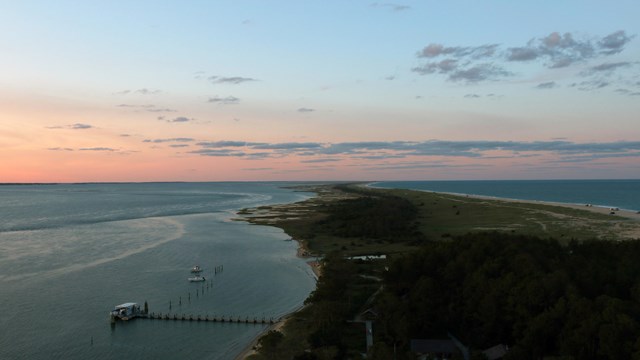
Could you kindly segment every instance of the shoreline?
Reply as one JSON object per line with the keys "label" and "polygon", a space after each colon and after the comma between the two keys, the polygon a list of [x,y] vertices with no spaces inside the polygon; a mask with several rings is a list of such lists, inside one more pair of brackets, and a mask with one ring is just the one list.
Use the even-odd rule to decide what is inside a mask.
{"label": "shoreline", "polygon": [[[640,213],[634,210],[622,209],[615,207],[609,207],[601,205],[567,203],[538,200],[530,200],[506,198],[485,195],[465,194],[446,192],[441,192],[426,190],[422,190],[410,189],[413,191],[422,191],[468,198],[495,201],[499,201],[515,203],[534,204],[538,205],[555,206],[579,210],[583,210],[605,215],[613,215],[628,218],[628,219],[640,221]],[[609,214],[613,211],[616,214]],[[387,188],[378,188],[382,190]]]}
{"label": "shoreline", "polygon": [[[239,209],[235,211],[235,215],[240,217],[233,218],[230,220],[243,221],[255,225],[270,226],[282,229],[285,233],[292,241],[296,241],[298,245],[296,252],[296,257],[307,260],[306,264],[310,267],[316,283],[321,275],[321,270],[319,262],[312,256],[308,255],[309,251],[305,244],[304,240],[294,238],[276,223],[257,221],[257,218],[250,216],[252,214],[244,212],[247,209]],[[302,305],[282,317],[280,321],[267,327],[256,335],[242,350],[238,355],[234,357],[234,360],[243,360],[252,355],[256,354],[256,350],[259,339],[270,331],[280,331],[286,324],[292,315],[303,309],[306,305]],[[269,206],[268,214],[274,214],[273,208],[289,207],[294,206],[298,201],[282,204],[276,204]],[[310,191],[314,194],[301,201],[307,201],[319,196],[318,192]]]}
{"label": "shoreline", "polygon": [[471,194],[439,191],[418,189],[400,188],[391,188],[370,186],[374,182],[362,185],[368,188],[382,190],[405,190],[449,195],[459,197],[485,200],[511,202],[529,204],[556,206],[579,210],[583,210],[606,215],[610,215],[611,210],[615,212],[615,215],[634,220],[640,221],[640,210],[633,210],[603,205],[569,203],[540,200],[532,200],[511,198],[499,197],[487,195]]}

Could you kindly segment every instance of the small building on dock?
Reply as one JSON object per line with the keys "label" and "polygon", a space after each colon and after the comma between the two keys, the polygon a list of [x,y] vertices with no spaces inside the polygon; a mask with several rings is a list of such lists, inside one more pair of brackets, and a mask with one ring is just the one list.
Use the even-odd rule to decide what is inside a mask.
{"label": "small building on dock", "polygon": [[110,312],[110,316],[112,321],[119,320],[127,321],[136,317],[143,315],[143,312],[140,307],[137,303],[130,302],[118,305]]}

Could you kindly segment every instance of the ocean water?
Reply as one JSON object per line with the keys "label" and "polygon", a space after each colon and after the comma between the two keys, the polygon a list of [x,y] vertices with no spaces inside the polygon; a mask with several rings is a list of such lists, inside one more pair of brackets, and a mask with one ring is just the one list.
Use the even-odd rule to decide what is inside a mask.
{"label": "ocean water", "polygon": [[544,201],[573,204],[591,204],[604,207],[616,207],[627,210],[640,211],[640,180],[525,180],[497,181],[417,181],[383,182],[372,183],[372,187],[410,189],[461,194],[478,195],[512,199]]}
{"label": "ocean water", "polygon": [[[298,308],[315,286],[315,278],[304,260],[296,257],[296,244],[280,229],[231,221],[239,208],[298,201],[310,195],[281,188],[282,183],[160,183],[156,184],[96,184],[0,186],[0,359],[232,359],[266,327],[262,325],[168,321],[140,319],[111,325],[107,315],[115,305],[130,301],[142,304],[147,301],[151,312],[261,318],[277,318]],[[210,286],[188,282],[189,269],[196,264],[201,265]],[[214,268],[221,265],[224,270],[215,275]]]}

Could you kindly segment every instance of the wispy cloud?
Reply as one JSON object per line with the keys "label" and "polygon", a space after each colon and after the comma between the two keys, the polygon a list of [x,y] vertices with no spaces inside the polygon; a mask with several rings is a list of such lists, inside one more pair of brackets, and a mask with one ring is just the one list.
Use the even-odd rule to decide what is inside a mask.
{"label": "wispy cloud", "polygon": [[113,152],[118,151],[118,149],[107,147],[90,147],[88,148],[79,148],[78,151],[87,151],[106,152]]}
{"label": "wispy cloud", "polygon": [[168,108],[148,108],[150,109],[146,109],[146,111],[151,112],[177,112],[177,110]]}
{"label": "wispy cloud", "polygon": [[153,89],[141,88],[142,89],[132,90],[124,90],[112,93],[115,95],[140,94],[143,95],[154,95],[162,93],[162,91],[157,89]]}
{"label": "wispy cloud", "polygon": [[141,105],[137,104],[129,104],[123,103],[115,106],[118,106],[116,107],[129,108],[139,108],[144,109],[153,108],[156,106],[152,104],[145,104]]}
{"label": "wispy cloud", "polygon": [[148,143],[157,143],[176,142],[192,142],[196,140],[192,138],[185,138],[181,137],[179,138],[173,138],[153,139],[147,139],[143,140],[143,142]]}
{"label": "wispy cloud", "polygon": [[137,94],[148,95],[153,95],[157,94],[162,93],[162,91],[157,89],[152,89],[142,88],[137,90],[136,90],[133,92]]}
{"label": "wispy cloud", "polygon": [[301,163],[319,163],[338,162],[342,160],[343,159],[333,158],[320,158],[316,159],[302,160]]}
{"label": "wispy cloud", "polygon": [[616,157],[621,157],[615,154],[640,154],[640,141],[626,141],[599,143],[577,143],[565,140],[539,141],[530,142],[508,141],[457,141],[430,140],[419,142],[410,141],[321,143],[315,142],[263,143],[235,141],[198,142],[199,149],[190,153],[209,156],[227,156],[263,158],[288,156],[309,157],[317,157],[313,159],[301,160],[306,163],[339,161],[347,158],[369,160],[399,159],[413,157],[428,157],[483,159],[510,158],[527,158],[542,155],[564,158],[571,156],[588,156],[597,155],[604,158],[609,154]]}
{"label": "wispy cloud", "polygon": [[[195,120],[193,119],[182,116],[178,117],[174,117],[176,118],[166,120],[167,122],[174,123],[184,123],[189,122]],[[160,118],[158,119],[162,118],[163,121],[164,119],[164,117],[158,117]]]}
{"label": "wispy cloud", "polygon": [[546,82],[538,84],[535,88],[540,89],[551,89],[557,87],[557,86],[556,82],[552,81],[550,82]]}
{"label": "wispy cloud", "polygon": [[77,123],[73,124],[67,125],[49,126],[45,128],[50,129],[65,129],[80,130],[84,130],[94,128],[94,126],[88,124],[80,123]]}
{"label": "wispy cloud", "polygon": [[581,75],[586,76],[597,74],[605,73],[609,74],[619,69],[628,68],[634,65],[633,63],[629,62],[618,62],[614,63],[603,63],[589,68],[580,73]]}
{"label": "wispy cloud", "polygon": [[251,82],[258,81],[257,79],[247,77],[235,76],[228,77],[220,76],[210,76],[207,78],[211,83],[216,84],[239,84],[247,82]]}
{"label": "wispy cloud", "polygon": [[375,2],[369,5],[372,7],[377,7],[386,8],[392,11],[397,12],[409,10],[411,9],[411,7],[407,5],[391,3],[381,3]]}
{"label": "wispy cloud", "polygon": [[236,97],[232,96],[220,97],[217,95],[209,98],[207,102],[212,103],[228,105],[236,104],[239,103],[240,99]]}
{"label": "wispy cloud", "polygon": [[296,110],[299,112],[304,113],[314,112],[315,110],[315,109],[303,107],[300,108]]}
{"label": "wispy cloud", "polygon": [[124,103],[122,104],[116,105],[116,107],[125,108],[130,108],[134,110],[135,111],[144,111],[157,113],[158,112],[177,112],[177,110],[169,108],[160,108],[153,104],[128,104]]}

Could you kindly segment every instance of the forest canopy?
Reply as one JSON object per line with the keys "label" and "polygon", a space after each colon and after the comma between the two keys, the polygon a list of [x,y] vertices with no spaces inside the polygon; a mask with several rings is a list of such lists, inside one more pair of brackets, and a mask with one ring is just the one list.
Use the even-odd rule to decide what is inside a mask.
{"label": "forest canopy", "polygon": [[563,356],[576,359],[623,359],[640,358],[640,261],[640,242],[572,242],[567,246],[561,246],[556,240],[494,233],[480,233],[461,236],[451,241],[426,243],[419,252],[396,258],[386,273],[384,291],[378,298],[377,306],[383,326],[379,327],[380,337],[387,343],[405,343],[411,338],[446,338],[449,332],[473,349],[484,349],[502,343],[512,346],[506,359],[537,359],[547,356]]}

